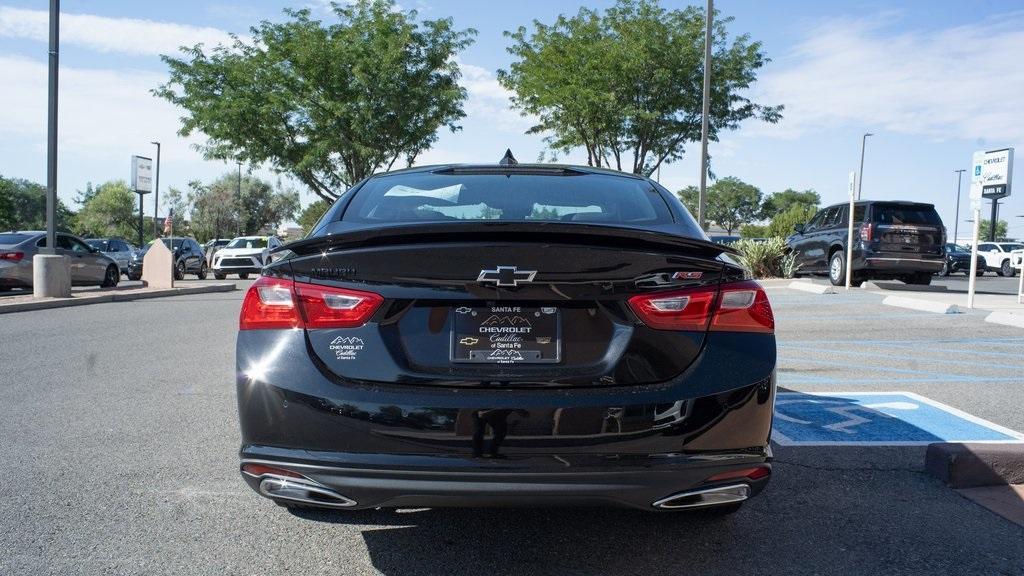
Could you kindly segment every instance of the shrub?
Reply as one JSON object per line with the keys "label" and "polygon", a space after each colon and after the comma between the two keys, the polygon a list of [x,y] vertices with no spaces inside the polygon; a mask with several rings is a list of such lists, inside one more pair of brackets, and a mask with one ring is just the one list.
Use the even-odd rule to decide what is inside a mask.
{"label": "shrub", "polygon": [[785,238],[794,233],[794,225],[807,223],[817,212],[817,208],[800,205],[796,205],[791,207],[787,210],[775,216],[771,221],[767,228],[767,237],[781,238]]}
{"label": "shrub", "polygon": [[794,255],[790,253],[784,240],[780,238],[770,238],[763,241],[755,241],[748,239],[742,239],[733,243],[731,247],[739,251],[737,258],[739,262],[753,278],[791,278],[796,270]]}

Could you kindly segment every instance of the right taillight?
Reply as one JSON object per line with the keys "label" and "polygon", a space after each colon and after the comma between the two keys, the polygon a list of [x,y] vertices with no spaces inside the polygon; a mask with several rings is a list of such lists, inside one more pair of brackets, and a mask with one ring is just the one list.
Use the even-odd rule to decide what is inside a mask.
{"label": "right taillight", "polygon": [[320,328],[352,328],[364,325],[383,302],[383,297],[375,293],[297,282],[291,280],[262,276],[249,288],[244,300],[240,315],[239,330],[261,329]]}
{"label": "right taillight", "polygon": [[861,239],[869,242],[873,240],[873,223],[865,223],[861,225],[859,230]]}
{"label": "right taillight", "polygon": [[747,332],[770,333],[774,332],[774,319],[771,307],[763,288],[754,281],[743,281],[721,285],[696,288],[677,291],[638,295],[629,299],[628,305],[644,324],[652,328],[663,330],[694,331]]}

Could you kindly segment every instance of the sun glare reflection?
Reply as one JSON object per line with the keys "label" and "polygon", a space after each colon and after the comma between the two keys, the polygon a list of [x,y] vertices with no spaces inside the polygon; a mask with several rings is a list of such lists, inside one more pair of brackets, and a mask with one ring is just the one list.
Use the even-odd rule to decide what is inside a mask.
{"label": "sun glare reflection", "polygon": [[293,329],[283,332],[271,348],[266,354],[249,365],[249,366],[244,372],[251,382],[262,381],[266,381],[266,378],[273,365],[283,352],[294,332],[298,332],[300,328],[293,328]]}

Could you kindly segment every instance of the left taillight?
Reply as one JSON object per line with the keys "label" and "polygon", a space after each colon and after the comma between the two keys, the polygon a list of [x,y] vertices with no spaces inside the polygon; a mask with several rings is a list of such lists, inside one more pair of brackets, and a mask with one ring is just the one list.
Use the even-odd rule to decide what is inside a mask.
{"label": "left taillight", "polygon": [[239,330],[263,329],[318,328],[349,328],[361,326],[367,322],[383,301],[383,297],[374,293],[298,282],[265,276],[261,276],[249,289],[244,299],[240,315]]}
{"label": "left taillight", "polygon": [[14,251],[10,252],[0,252],[0,260],[11,262],[20,262],[24,257],[24,253],[19,251]]}
{"label": "left taillight", "polygon": [[762,287],[754,281],[742,281],[716,286],[702,287],[669,292],[638,295],[628,299],[629,306],[643,323],[652,328],[664,330],[774,333],[774,317],[769,301]]}

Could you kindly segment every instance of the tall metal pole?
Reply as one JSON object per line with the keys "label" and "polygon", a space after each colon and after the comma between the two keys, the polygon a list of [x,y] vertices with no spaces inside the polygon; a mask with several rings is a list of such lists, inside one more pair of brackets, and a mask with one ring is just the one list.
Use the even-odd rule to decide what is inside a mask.
{"label": "tall metal pole", "polygon": [[957,243],[958,233],[959,213],[960,205],[961,185],[962,181],[962,175],[967,169],[959,169],[954,171],[958,176],[958,181],[956,199],[956,210],[954,222],[954,235],[952,241],[955,245],[956,241]]}
{"label": "tall metal pole", "polygon": [[994,198],[992,200],[991,217],[989,235],[988,242],[996,242],[996,233],[998,214],[998,200]]}
{"label": "tall metal pole", "polygon": [[49,47],[48,114],[47,183],[46,210],[46,244],[45,253],[56,254],[57,179],[58,95],[59,43],[59,23],[60,5],[59,0],[50,0],[49,29]]}
{"label": "tall metal pole", "polygon": [[156,169],[154,193],[154,216],[153,220],[154,226],[154,238],[156,238],[159,234],[157,219],[158,213],[158,206],[160,174],[160,161],[161,143],[154,141],[150,143],[153,144],[157,147],[156,160]]}
{"label": "tall metal pole", "polygon": [[863,180],[864,159],[865,155],[866,138],[873,135],[872,133],[865,133],[862,137],[862,142],[860,162],[860,167],[858,175],[857,201],[861,200],[861,191]]}
{"label": "tall metal pole", "polygon": [[698,225],[704,230],[704,220],[708,167],[709,110],[710,106],[710,94],[712,59],[713,25],[713,0],[706,0],[706,20],[703,86],[702,121],[701,140],[701,166],[698,211]]}
{"label": "tall metal pole", "polygon": [[241,168],[242,164],[241,161],[237,161],[238,170],[237,175],[236,198],[236,232],[236,236],[241,236],[240,226],[241,228],[241,208],[240,204],[241,194]]}

